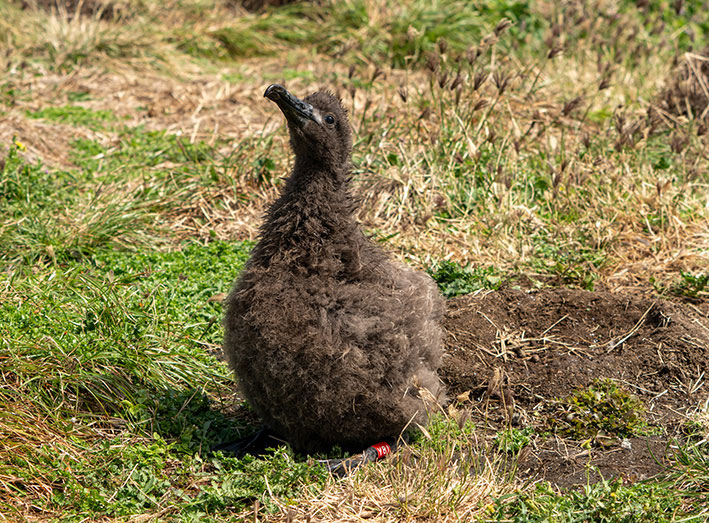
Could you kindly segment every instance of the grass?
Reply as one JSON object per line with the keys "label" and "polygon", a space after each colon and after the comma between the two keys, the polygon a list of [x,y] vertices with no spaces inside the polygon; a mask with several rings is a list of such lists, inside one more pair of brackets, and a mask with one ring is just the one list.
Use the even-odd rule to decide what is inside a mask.
{"label": "grass", "polygon": [[[707,47],[706,2],[538,2],[437,0],[327,2],[320,10],[305,2],[251,14],[223,0],[167,2],[105,2],[104,15],[0,3],[0,60],[6,71],[0,90],[0,380],[0,519],[80,521],[151,519],[171,521],[312,520],[561,521],[702,521],[706,516],[707,469],[706,414],[699,414],[685,440],[678,441],[664,478],[627,484],[608,478],[575,491],[521,484],[511,476],[519,460],[547,435],[522,425],[489,434],[468,422],[463,409],[444,412],[395,457],[373,465],[341,482],[325,476],[315,456],[295,456],[283,447],[264,458],[235,459],[209,451],[213,445],[253,431],[257,420],[236,394],[233,378],[219,357],[221,301],[248,256],[266,202],[273,198],[292,161],[282,123],[260,96],[268,82],[285,82],[299,95],[325,84],[340,94],[350,111],[355,137],[353,183],[366,229],[398,258],[429,272],[447,297],[499,287],[524,275],[555,285],[655,293],[701,307],[707,296],[709,193],[706,119],[702,119],[701,50]],[[608,433],[622,437],[644,430],[640,407],[616,385],[601,382],[566,399],[557,429],[585,439]]]}
{"label": "grass", "polygon": [[154,214],[155,204],[148,196],[130,199],[125,197],[125,189],[114,184],[105,186],[100,184],[93,185],[89,190],[80,190],[93,178],[92,174],[78,171],[64,172],[51,172],[39,162],[31,163],[22,158],[18,151],[25,145],[11,144],[0,177],[0,207],[3,211],[3,225],[0,231],[0,237],[9,247],[3,251],[2,258],[9,262],[22,261],[29,264],[48,259],[53,261],[80,257],[93,251],[100,245],[110,244],[123,239],[134,245],[145,244],[150,228],[149,223]]}
{"label": "grass", "polygon": [[115,116],[111,111],[103,110],[93,111],[84,107],[68,105],[60,107],[46,107],[37,111],[28,111],[27,116],[31,118],[38,118],[92,128],[102,128],[105,122],[111,122],[116,120]]}
{"label": "grass", "polygon": [[629,487],[624,486],[620,480],[608,481],[604,480],[587,487],[580,491],[573,491],[563,496],[541,483],[531,493],[519,494],[498,501],[492,521],[531,522],[554,521],[576,522],[591,521],[602,523],[629,523],[635,521],[643,521],[661,523],[673,521],[677,513],[679,502],[672,494],[671,490],[661,485],[640,484]]}

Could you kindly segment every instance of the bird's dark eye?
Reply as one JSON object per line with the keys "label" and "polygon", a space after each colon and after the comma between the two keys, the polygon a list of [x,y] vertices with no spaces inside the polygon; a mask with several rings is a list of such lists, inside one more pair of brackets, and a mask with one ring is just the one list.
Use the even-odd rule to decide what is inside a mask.
{"label": "bird's dark eye", "polygon": [[327,124],[332,125],[335,123],[335,118],[331,115],[328,114],[324,119]]}

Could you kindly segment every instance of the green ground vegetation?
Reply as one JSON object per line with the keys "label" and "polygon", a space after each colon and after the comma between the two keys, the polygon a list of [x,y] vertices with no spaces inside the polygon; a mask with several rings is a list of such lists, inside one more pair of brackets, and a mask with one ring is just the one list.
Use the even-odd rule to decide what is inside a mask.
{"label": "green ground vegetation", "polygon": [[[325,520],[336,521],[343,511],[380,520],[583,521],[706,521],[709,460],[706,432],[681,443],[665,479],[626,485],[609,479],[566,494],[548,486],[522,487],[503,470],[540,435],[514,428],[487,442],[461,412],[449,409],[419,433],[398,458],[373,465],[344,483],[327,476],[314,456],[297,456],[283,446],[266,457],[237,459],[210,451],[215,444],[250,433],[256,424],[220,354],[222,300],[248,256],[265,203],[273,196],[292,161],[283,129],[257,103],[266,84],[286,81],[299,91],[326,84],[344,97],[355,131],[353,187],[362,203],[360,217],[371,234],[397,256],[430,273],[448,297],[496,287],[520,275],[542,276],[547,283],[591,289],[596,285],[637,285],[694,301],[707,299],[707,119],[691,102],[703,92],[689,87],[701,65],[694,56],[707,46],[706,2],[550,2],[437,0],[304,2],[250,12],[227,0],[51,2],[0,2],[0,60],[6,72],[0,84],[0,517],[13,521],[195,521],[290,520],[293,507],[306,502]],[[633,399],[603,382],[565,401],[574,427],[630,435],[643,426]],[[583,418],[596,407],[611,427]]]}
{"label": "green ground vegetation", "polygon": [[560,400],[556,412],[549,417],[549,424],[552,429],[557,432],[575,439],[585,439],[596,440],[600,436],[625,438],[642,433],[648,427],[645,418],[645,408],[641,401],[610,379],[598,379],[587,388],[579,390],[568,397]]}

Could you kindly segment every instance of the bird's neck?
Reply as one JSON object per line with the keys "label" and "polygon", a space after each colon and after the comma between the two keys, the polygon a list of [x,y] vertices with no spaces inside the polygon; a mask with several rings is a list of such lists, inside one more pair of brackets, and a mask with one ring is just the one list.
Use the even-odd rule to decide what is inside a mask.
{"label": "bird's neck", "polygon": [[294,168],[285,185],[282,196],[287,196],[294,200],[304,197],[309,199],[315,196],[322,197],[335,201],[341,198],[349,196],[349,189],[348,185],[349,173],[349,166],[342,166],[332,167],[324,165],[319,165],[313,162],[304,162],[296,158]]}
{"label": "bird's neck", "polygon": [[335,161],[331,158],[324,158],[319,155],[313,155],[311,151],[307,153],[296,155],[293,169],[291,174],[288,179],[289,183],[300,186],[309,185],[315,185],[324,190],[347,188],[346,186],[350,173],[350,166],[349,159],[343,162]]}
{"label": "bird's neck", "polygon": [[355,238],[360,227],[354,216],[355,204],[349,189],[348,179],[349,173],[347,168],[336,170],[320,168],[311,164],[304,168],[297,160],[293,172],[287,180],[279,198],[271,205],[261,230],[260,250],[268,257],[276,253],[291,250],[312,250],[324,245],[346,245],[350,237]]}

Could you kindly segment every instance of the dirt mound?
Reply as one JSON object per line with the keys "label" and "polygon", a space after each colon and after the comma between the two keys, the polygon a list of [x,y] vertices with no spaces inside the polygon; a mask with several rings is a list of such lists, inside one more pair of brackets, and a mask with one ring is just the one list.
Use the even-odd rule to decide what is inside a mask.
{"label": "dirt mound", "polygon": [[649,424],[665,427],[666,435],[621,439],[589,449],[582,448],[579,442],[555,436],[530,446],[521,461],[520,473],[533,477],[543,477],[561,486],[585,483],[587,464],[595,465],[604,477],[643,478],[661,471],[666,443],[679,429],[684,413],[692,411],[708,394],[702,385],[709,354],[709,319],[699,310],[659,299],[566,289],[549,289],[529,292],[508,289],[461,297],[450,301],[446,322],[448,355],[441,373],[453,397],[468,391],[476,411],[472,415],[478,425],[495,430],[511,425],[536,427],[538,433],[544,430],[544,413],[561,398],[588,387],[598,378],[611,378],[644,402]]}

